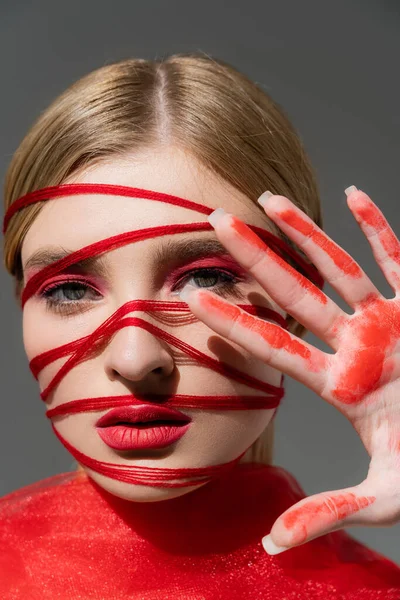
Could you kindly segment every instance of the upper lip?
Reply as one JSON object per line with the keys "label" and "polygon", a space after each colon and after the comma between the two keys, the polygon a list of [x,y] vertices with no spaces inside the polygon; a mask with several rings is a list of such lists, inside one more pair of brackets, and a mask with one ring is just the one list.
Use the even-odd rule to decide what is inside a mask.
{"label": "upper lip", "polygon": [[128,406],[112,409],[100,418],[96,423],[96,427],[105,427],[119,423],[127,423],[146,422],[159,420],[178,421],[186,423],[190,422],[191,420],[188,416],[181,412],[170,408],[157,406],[146,404],[147,405],[133,406]]}

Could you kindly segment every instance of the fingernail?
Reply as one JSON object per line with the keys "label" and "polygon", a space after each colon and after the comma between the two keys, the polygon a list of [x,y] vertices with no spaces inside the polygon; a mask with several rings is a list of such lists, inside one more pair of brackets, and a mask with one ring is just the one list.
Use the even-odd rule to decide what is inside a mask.
{"label": "fingernail", "polygon": [[224,209],[222,208],[218,208],[212,212],[207,218],[207,219],[212,226],[215,227],[218,222],[226,213]]}
{"label": "fingernail", "polygon": [[352,193],[352,192],[357,191],[357,187],[353,185],[351,186],[350,186],[344,190],[347,197],[348,196]]}
{"label": "fingernail", "polygon": [[175,292],[172,294],[176,295],[180,295],[178,296],[186,303],[188,298],[192,292],[193,291],[197,289],[196,287],[190,284],[186,284],[180,292],[176,293]]}
{"label": "fingernail", "polygon": [[264,208],[267,204],[268,201],[270,197],[274,195],[270,191],[266,191],[258,198],[257,202]]}
{"label": "fingernail", "polygon": [[271,555],[276,555],[283,552],[289,548],[285,547],[280,547],[275,545],[270,535],[266,535],[262,540],[262,544],[266,552]]}

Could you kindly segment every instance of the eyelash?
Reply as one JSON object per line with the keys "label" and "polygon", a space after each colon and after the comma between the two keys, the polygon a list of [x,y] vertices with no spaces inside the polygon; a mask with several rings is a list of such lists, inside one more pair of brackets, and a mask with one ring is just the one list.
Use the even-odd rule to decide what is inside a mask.
{"label": "eyelash", "polygon": [[[91,289],[93,292],[98,293],[89,282],[82,279],[80,280],[70,280],[50,285],[43,289],[40,293],[40,297],[46,301],[46,309],[67,316],[76,312],[85,312],[89,307],[90,301],[75,300],[69,301],[65,301],[55,300],[51,294],[70,286],[76,287],[87,290]],[[220,285],[211,286],[213,290],[218,292],[222,297],[231,296],[240,299],[244,298],[243,294],[235,286],[240,282],[240,278],[231,272],[216,268],[204,268],[197,269],[187,273],[178,283],[181,284],[190,278],[201,277],[205,279],[216,276],[223,277],[224,281]]]}

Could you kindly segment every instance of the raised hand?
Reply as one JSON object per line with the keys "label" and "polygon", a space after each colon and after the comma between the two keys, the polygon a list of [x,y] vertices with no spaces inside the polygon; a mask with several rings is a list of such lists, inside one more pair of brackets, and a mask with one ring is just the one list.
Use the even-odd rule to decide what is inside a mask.
{"label": "raised hand", "polygon": [[264,549],[271,554],[276,554],[332,531],[354,525],[387,526],[400,522],[400,243],[381,212],[366,194],[352,186],[346,190],[348,206],[368,240],[378,264],[396,295],[388,299],[381,294],[358,264],[286,197],[265,193],[259,200],[269,218],[303,250],[325,279],[355,311],[350,316],[307,279],[294,270],[239,219],[218,208],[209,218],[219,239],[239,264],[246,268],[275,302],[333,349],[335,354],[325,353],[278,326],[255,317],[211,292],[187,286],[182,290],[181,297],[197,317],[217,333],[238,344],[259,359],[306,385],[347,417],[359,435],[371,459],[366,479],[353,487],[320,493],[304,499],[291,507],[276,520],[269,535],[263,539]]}

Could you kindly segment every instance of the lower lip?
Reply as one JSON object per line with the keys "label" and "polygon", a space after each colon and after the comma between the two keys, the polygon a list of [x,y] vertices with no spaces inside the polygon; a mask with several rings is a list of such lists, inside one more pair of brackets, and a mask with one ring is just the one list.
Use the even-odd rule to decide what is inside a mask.
{"label": "lower lip", "polygon": [[168,425],[161,425],[153,426],[149,425],[133,426],[117,425],[105,427],[98,427],[97,431],[103,442],[113,449],[118,450],[151,449],[164,448],[179,440],[186,432],[189,429],[190,423],[179,425],[174,424]]}

